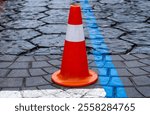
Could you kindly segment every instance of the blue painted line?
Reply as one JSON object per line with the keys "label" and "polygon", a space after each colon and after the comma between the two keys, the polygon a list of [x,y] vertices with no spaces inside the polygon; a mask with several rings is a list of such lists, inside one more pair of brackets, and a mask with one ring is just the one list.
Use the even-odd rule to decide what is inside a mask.
{"label": "blue painted line", "polygon": [[[126,92],[124,88],[124,86],[113,63],[111,57],[112,56],[107,55],[107,59],[106,60],[106,55],[103,54],[109,53],[109,50],[106,44],[105,43],[103,36],[101,35],[99,27],[98,27],[96,19],[92,11],[92,9],[88,1],[89,0],[80,0],[80,3],[82,7],[83,12],[85,19],[86,24],[89,34],[90,39],[94,49],[96,49],[97,50],[93,50],[94,57],[96,65],[98,68],[100,84],[101,84],[106,92],[106,97],[127,97]],[[121,86],[121,88],[117,89],[117,94],[114,94],[114,88],[112,87],[118,87],[116,86]],[[102,57],[104,59],[100,60],[98,60]],[[116,76],[114,77],[112,79],[112,76]]]}

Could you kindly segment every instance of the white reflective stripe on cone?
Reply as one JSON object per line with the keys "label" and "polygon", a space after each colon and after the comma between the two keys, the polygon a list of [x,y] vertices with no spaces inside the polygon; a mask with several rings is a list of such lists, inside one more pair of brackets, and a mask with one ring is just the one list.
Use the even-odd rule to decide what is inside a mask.
{"label": "white reflective stripe on cone", "polygon": [[85,40],[83,29],[83,25],[72,25],[68,24],[67,28],[66,39],[67,41],[76,42],[80,42]]}

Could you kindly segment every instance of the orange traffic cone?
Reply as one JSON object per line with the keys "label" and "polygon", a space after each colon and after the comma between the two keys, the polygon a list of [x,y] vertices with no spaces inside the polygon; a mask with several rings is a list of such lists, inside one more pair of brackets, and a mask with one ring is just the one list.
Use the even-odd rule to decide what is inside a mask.
{"label": "orange traffic cone", "polygon": [[97,74],[93,71],[92,70],[88,70],[88,64],[86,52],[85,39],[83,29],[81,11],[80,6],[77,4],[73,4],[72,6],[71,4],[70,10],[68,22],[67,32],[66,36],[64,49],[62,61],[61,69],[52,74],[52,81],[57,84],[64,86],[73,87],[79,87],[89,85],[95,82],[98,78]]}

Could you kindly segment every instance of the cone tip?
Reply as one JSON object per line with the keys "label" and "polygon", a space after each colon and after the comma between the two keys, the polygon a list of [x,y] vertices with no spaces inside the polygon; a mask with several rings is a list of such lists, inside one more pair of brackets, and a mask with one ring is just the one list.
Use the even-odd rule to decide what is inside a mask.
{"label": "cone tip", "polygon": [[74,25],[78,25],[82,24],[82,17],[80,5],[77,3],[72,3],[70,6],[70,11],[68,20],[68,24]]}
{"label": "cone tip", "polygon": [[77,3],[73,3],[69,6],[74,7],[79,7],[81,6]]}

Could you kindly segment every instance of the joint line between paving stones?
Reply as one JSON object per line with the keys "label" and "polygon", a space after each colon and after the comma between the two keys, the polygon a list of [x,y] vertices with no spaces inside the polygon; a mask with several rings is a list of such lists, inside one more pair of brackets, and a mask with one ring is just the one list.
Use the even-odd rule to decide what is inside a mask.
{"label": "joint line between paving stones", "polygon": [[129,77],[130,82],[131,81],[134,86],[134,87],[138,93],[139,92],[143,97],[145,97],[138,89],[134,81]]}

